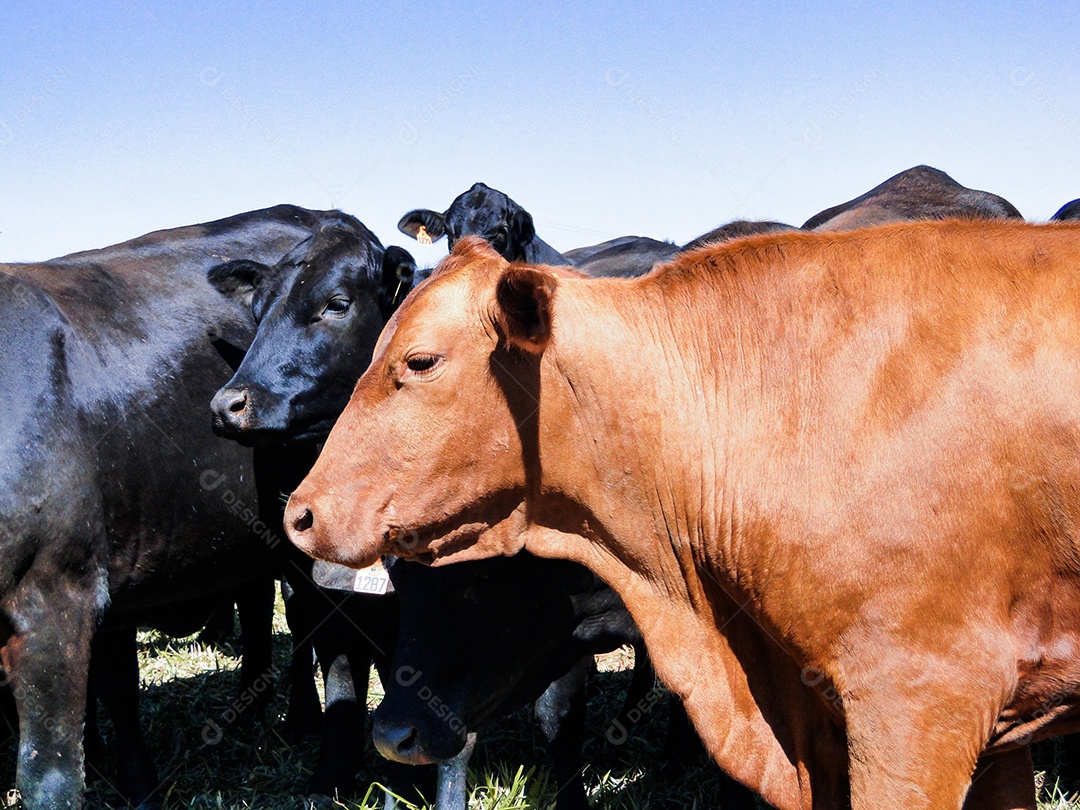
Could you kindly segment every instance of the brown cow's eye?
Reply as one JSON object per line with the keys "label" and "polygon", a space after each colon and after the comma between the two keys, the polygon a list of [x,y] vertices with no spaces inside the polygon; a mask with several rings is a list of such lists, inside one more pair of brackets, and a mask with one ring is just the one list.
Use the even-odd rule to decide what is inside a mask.
{"label": "brown cow's eye", "polygon": [[440,358],[434,355],[417,355],[409,358],[406,362],[407,368],[414,373],[421,373],[429,371],[434,368]]}

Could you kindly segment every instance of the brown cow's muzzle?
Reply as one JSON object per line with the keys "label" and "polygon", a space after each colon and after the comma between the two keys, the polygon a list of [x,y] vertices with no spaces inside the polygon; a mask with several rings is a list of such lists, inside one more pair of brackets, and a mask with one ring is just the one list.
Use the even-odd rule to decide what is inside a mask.
{"label": "brown cow's muzzle", "polygon": [[290,498],[285,511],[284,526],[290,541],[309,556],[357,568],[362,568],[377,562],[383,551],[381,537],[377,533],[352,530],[342,522],[336,508],[342,501],[332,493],[320,493],[302,484]]}

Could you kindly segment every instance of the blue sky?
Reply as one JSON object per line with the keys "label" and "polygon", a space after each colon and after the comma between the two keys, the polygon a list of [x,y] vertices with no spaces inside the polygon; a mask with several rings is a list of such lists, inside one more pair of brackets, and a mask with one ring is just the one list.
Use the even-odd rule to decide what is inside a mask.
{"label": "blue sky", "polygon": [[938,167],[966,185],[1002,194],[1031,219],[1045,219],[1080,193],[1080,3],[964,4],[946,2],[874,5],[760,3],[681,5],[633,2],[453,4],[436,2],[206,3],[123,0],[58,4],[6,0],[0,7],[0,261],[34,260],[113,243],[156,229],[200,222],[285,201],[315,208],[338,207],[362,219],[385,243],[406,245],[422,263],[434,263],[445,251],[445,242],[424,250],[396,230],[397,218],[413,207],[443,208],[478,179],[506,192],[533,213],[539,234],[561,250],[633,232],[682,243],[732,218],[771,218],[799,224],[821,209],[858,195],[898,171],[923,162]]}

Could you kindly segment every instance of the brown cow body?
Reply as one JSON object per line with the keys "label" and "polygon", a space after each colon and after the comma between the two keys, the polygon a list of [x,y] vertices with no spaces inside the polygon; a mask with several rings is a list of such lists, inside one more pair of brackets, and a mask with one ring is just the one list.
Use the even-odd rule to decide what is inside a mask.
{"label": "brown cow body", "polygon": [[894,226],[846,234],[765,236],[691,253],[639,280],[584,280],[563,271],[507,264],[477,241],[465,241],[393,318],[317,465],[291,501],[286,520],[293,541],[313,555],[359,566],[389,551],[438,563],[527,550],[583,563],[617,589],[643,633],[662,679],[680,696],[711,753],[726,770],[780,808],[846,806],[874,808],[1034,807],[1028,743],[1080,727],[1080,384],[1080,227],[944,222]]}

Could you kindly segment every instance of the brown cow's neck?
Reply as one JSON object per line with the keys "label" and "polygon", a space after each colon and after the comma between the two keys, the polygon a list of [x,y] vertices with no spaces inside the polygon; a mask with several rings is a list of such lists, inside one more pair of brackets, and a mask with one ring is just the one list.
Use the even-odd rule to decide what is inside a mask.
{"label": "brown cow's neck", "polygon": [[[590,567],[619,591],[654,652],[661,678],[685,700],[690,716],[723,767],[781,808],[823,806],[842,801],[846,786],[811,784],[812,777],[795,763],[805,761],[808,745],[831,748],[831,759],[846,757],[842,735],[816,696],[804,684],[794,660],[742,609],[752,596],[734,571],[755,572],[760,566],[745,557],[740,497],[724,475],[734,462],[723,454],[738,451],[733,434],[717,442],[716,425],[741,428],[744,385],[760,381],[753,368],[763,347],[744,338],[730,292],[723,283],[708,291],[714,300],[701,301],[701,292],[648,279],[634,282],[562,282],[558,293],[554,341],[544,357],[539,385],[538,468],[531,483],[533,509],[526,544],[535,554],[572,558]],[[740,660],[752,660],[767,669],[773,700],[787,707],[782,716],[764,717]],[[701,323],[687,324],[694,312],[704,313]],[[768,752],[748,759],[747,751]]]}

